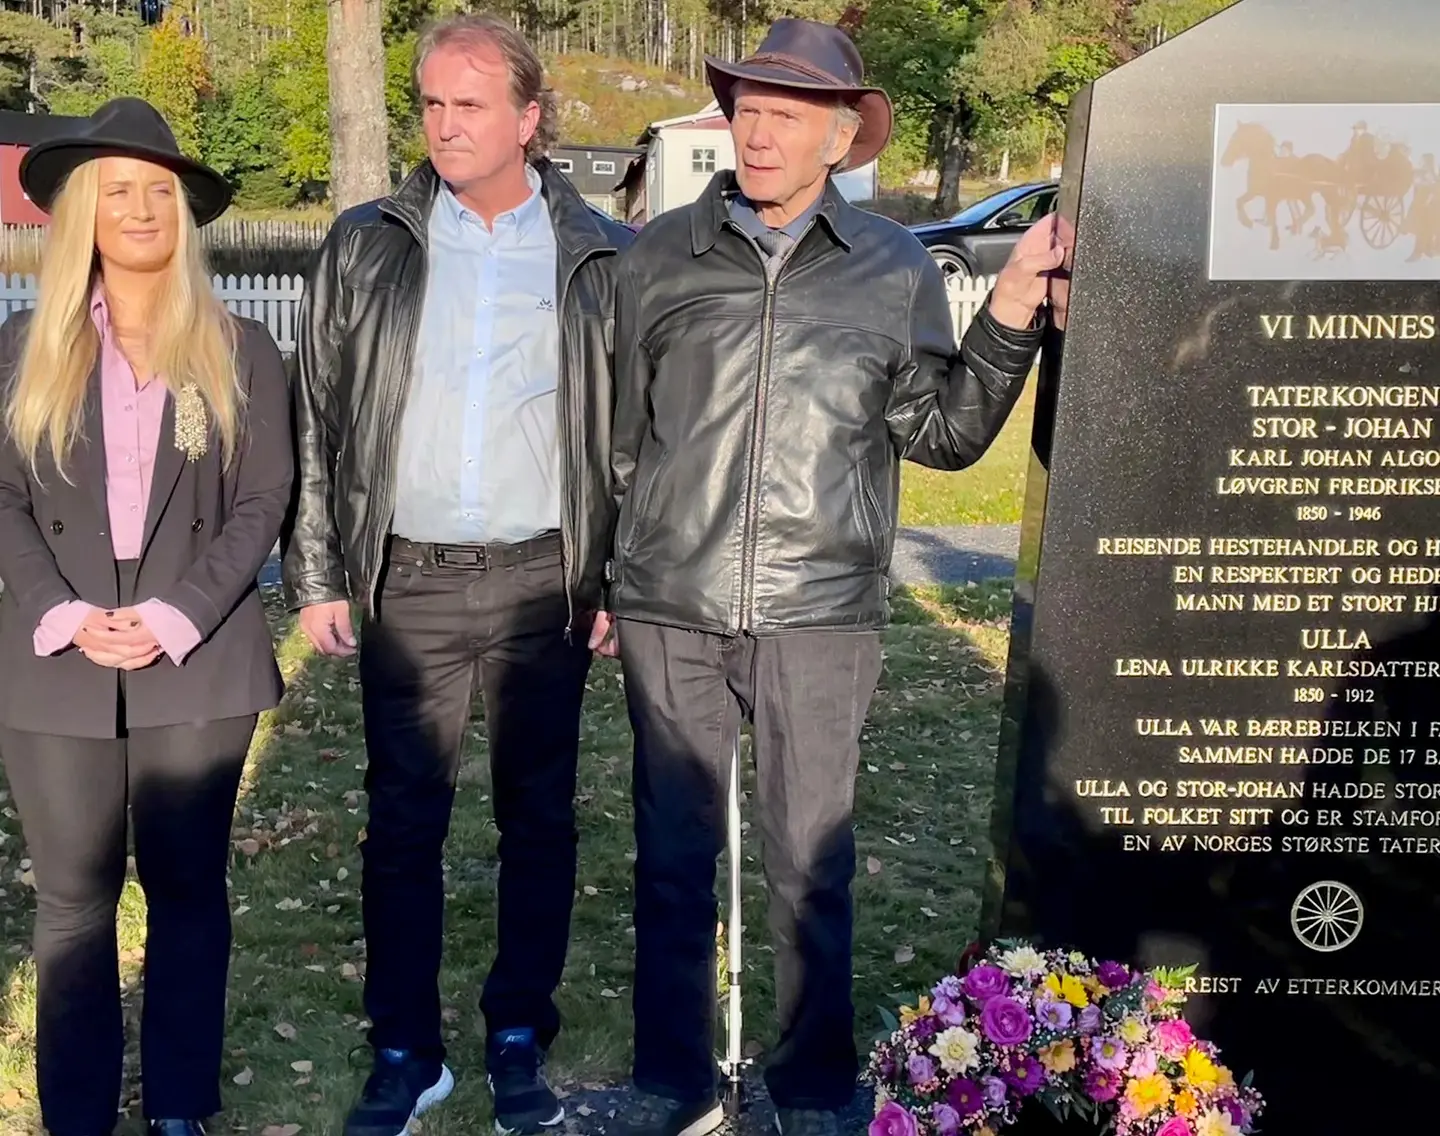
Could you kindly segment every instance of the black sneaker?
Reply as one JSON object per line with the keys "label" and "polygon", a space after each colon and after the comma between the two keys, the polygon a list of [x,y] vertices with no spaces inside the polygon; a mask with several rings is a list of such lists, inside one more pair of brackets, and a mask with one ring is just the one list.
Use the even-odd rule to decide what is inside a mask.
{"label": "black sneaker", "polygon": [[780,1108],[776,1115],[776,1129],[784,1136],[841,1136],[841,1127],[838,1113],[826,1110],[797,1109]]}
{"label": "black sneaker", "polygon": [[345,1123],[344,1136],[407,1136],[411,1122],[449,1096],[454,1087],[454,1080],[450,1071],[439,1061],[416,1058],[407,1051],[383,1049],[376,1051],[373,1070],[365,1085],[360,1099],[351,1111]]}
{"label": "black sneaker", "polygon": [[625,1136],[708,1136],[724,1123],[724,1110],[718,1098],[713,1097],[697,1102],[678,1102],[637,1090],[617,1116],[617,1132]]}
{"label": "black sneaker", "polygon": [[526,1028],[499,1031],[488,1041],[486,1060],[495,1118],[495,1130],[499,1136],[539,1132],[557,1125],[564,1119],[564,1110],[545,1078],[543,1071],[544,1058],[531,1029]]}

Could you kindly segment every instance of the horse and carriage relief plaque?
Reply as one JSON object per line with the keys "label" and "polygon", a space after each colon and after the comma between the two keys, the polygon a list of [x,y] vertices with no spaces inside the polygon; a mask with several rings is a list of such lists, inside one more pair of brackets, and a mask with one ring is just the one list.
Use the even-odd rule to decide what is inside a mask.
{"label": "horse and carriage relief plaque", "polygon": [[1342,280],[1440,279],[1440,107],[1426,104],[1297,104],[1293,105],[1223,105],[1216,107],[1210,262],[1210,279]]}

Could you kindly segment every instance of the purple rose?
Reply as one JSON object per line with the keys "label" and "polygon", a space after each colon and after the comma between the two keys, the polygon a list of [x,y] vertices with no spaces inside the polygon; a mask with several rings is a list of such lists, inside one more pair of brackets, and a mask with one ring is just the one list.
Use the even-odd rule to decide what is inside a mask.
{"label": "purple rose", "polygon": [[984,1110],[984,1098],[980,1086],[968,1078],[958,1078],[951,1083],[947,1095],[947,1101],[961,1119]]}
{"label": "purple rose", "polygon": [[1102,1025],[1102,1012],[1098,1006],[1091,1004],[1082,1009],[1077,1019],[1077,1027],[1080,1033],[1087,1036],[1097,1033]]}
{"label": "purple rose", "polygon": [[958,999],[954,999],[942,994],[938,994],[932,1006],[932,1013],[945,1028],[962,1026],[966,1020],[966,1013],[964,1007]]}
{"label": "purple rose", "polygon": [[912,1085],[919,1085],[924,1084],[934,1079],[936,1074],[936,1062],[931,1058],[923,1054],[916,1054],[909,1057],[907,1072]]}
{"label": "purple rose", "polygon": [[959,1114],[950,1105],[938,1102],[932,1105],[932,1118],[939,1136],[954,1136],[958,1133],[960,1122]]}
{"label": "purple rose", "polygon": [[1119,1038],[1111,1037],[1093,1038],[1090,1046],[1092,1059],[1097,1066],[1103,1069],[1117,1071],[1124,1067],[1128,1055],[1125,1045]]}
{"label": "purple rose", "polygon": [[1027,1056],[1012,1064],[1003,1077],[1004,1082],[1021,1096],[1029,1096],[1042,1087],[1045,1077],[1043,1066],[1033,1057]]}
{"label": "purple rose", "polygon": [[1030,1036],[1032,1027],[1028,1011],[1017,1001],[1008,997],[994,997],[987,1002],[982,1013],[981,1023],[984,1034],[992,1042],[1001,1046],[1012,1046],[1020,1044]]}
{"label": "purple rose", "polygon": [[916,1118],[906,1109],[891,1099],[886,1102],[869,1124],[868,1130],[869,1136],[917,1136],[918,1128]]}
{"label": "purple rose", "polygon": [[1003,970],[990,964],[982,964],[969,971],[962,982],[965,994],[979,1003],[984,1004],[993,998],[1008,994],[1010,987],[1009,980]]}
{"label": "purple rose", "polygon": [[939,1031],[939,1026],[935,1017],[927,1015],[927,1016],[916,1020],[911,1027],[911,1035],[917,1043],[924,1045],[932,1041]]}
{"label": "purple rose", "polygon": [[1129,969],[1120,963],[1112,961],[1108,961],[1099,963],[1096,973],[1097,979],[1111,990],[1123,988],[1129,984],[1131,977]]}
{"label": "purple rose", "polygon": [[1041,1026],[1049,1030],[1062,1030],[1071,1023],[1073,1011],[1069,1003],[1046,1000],[1041,1000],[1036,1003],[1036,1018]]}
{"label": "purple rose", "polygon": [[986,1104],[993,1111],[999,1111],[1004,1107],[1008,1094],[1006,1085],[1000,1077],[988,1076],[981,1079],[982,1090]]}
{"label": "purple rose", "polygon": [[1114,1100],[1119,1094],[1122,1077],[1118,1072],[1101,1068],[1093,1068],[1087,1076],[1085,1086],[1085,1092],[1094,1102],[1103,1103]]}

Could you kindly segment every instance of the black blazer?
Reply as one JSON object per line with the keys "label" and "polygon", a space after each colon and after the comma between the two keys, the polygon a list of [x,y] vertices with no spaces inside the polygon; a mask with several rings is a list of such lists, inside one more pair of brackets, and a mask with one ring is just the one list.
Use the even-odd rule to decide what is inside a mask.
{"label": "black blazer", "polygon": [[[134,602],[158,597],[186,615],[203,639],[180,667],[166,657],[126,675],[125,725],[132,729],[246,716],[277,706],[283,690],[256,578],[276,541],[288,509],[294,473],[290,400],[283,360],[269,332],[259,323],[241,319],[237,369],[248,398],[239,447],[228,469],[223,469],[218,437],[213,436],[204,456],[192,463],[173,444],[174,404],[167,396],[147,513]],[[96,365],[85,407],[84,432],[66,463],[71,485],[43,458],[38,479],[0,425],[0,718],[11,729],[92,738],[116,737],[119,671],[92,663],[72,647],[50,657],[35,656],[32,636],[43,615],[57,603],[78,599],[106,608],[119,603],[108,516],[99,369]],[[21,311],[0,324],[0,382],[7,391],[15,374],[31,312]]]}

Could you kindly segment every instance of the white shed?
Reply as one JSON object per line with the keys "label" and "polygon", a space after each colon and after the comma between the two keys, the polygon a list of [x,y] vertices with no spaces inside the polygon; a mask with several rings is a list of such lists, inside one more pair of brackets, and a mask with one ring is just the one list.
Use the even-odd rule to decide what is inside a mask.
{"label": "white shed", "polygon": [[[646,151],[631,163],[617,191],[624,192],[624,218],[632,224],[640,224],[665,211],[691,203],[699,197],[717,170],[735,168],[735,154],[727,122],[714,101],[695,114],[652,123],[636,142]],[[848,201],[873,200],[878,190],[877,166],[874,162],[836,176],[837,186]]]}

